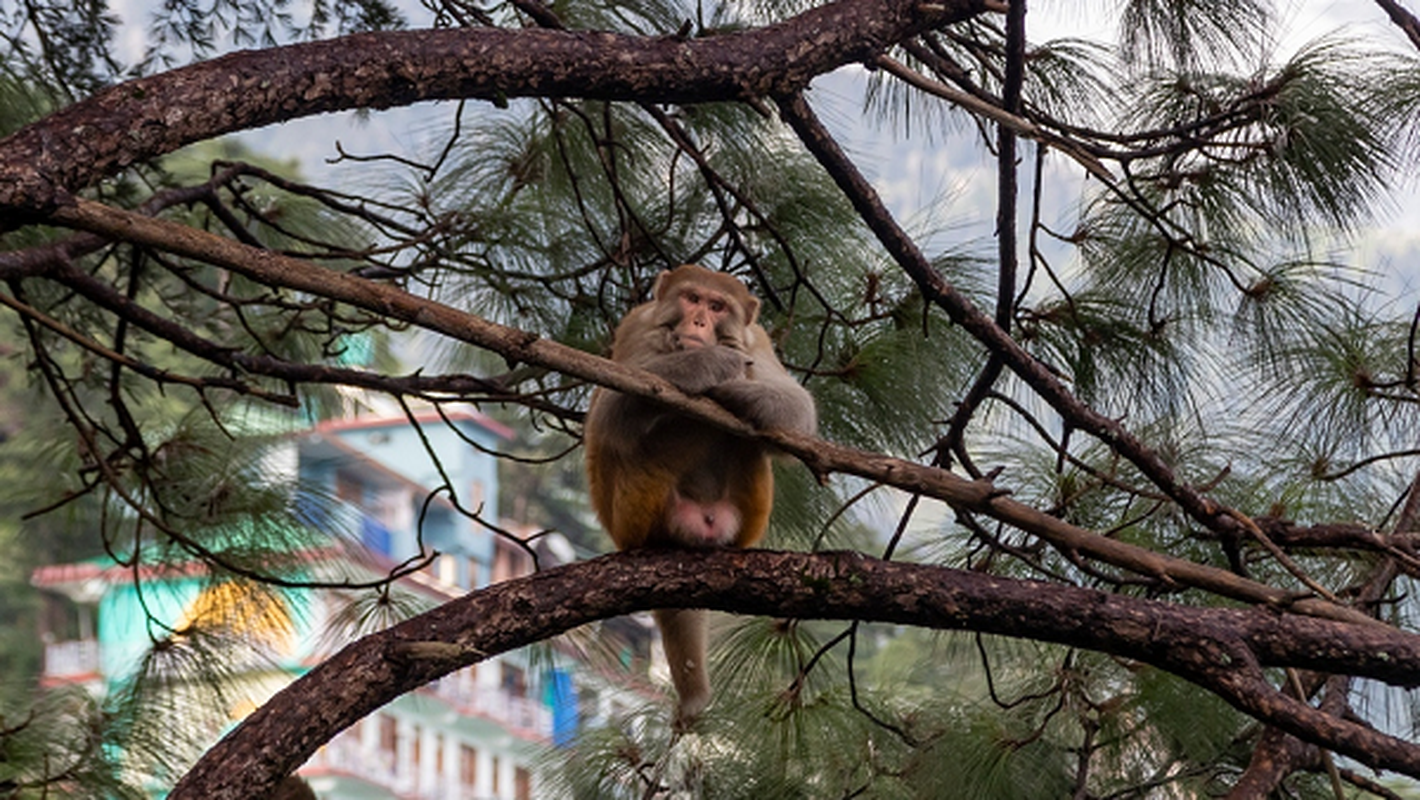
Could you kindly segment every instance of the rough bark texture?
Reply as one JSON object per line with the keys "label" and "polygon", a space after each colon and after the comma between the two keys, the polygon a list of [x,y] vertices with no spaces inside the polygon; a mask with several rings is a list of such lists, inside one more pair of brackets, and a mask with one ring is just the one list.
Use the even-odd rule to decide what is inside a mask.
{"label": "rough bark texture", "polygon": [[[1329,754],[1276,728],[1267,728],[1254,747],[1250,763],[1229,794],[1227,800],[1245,800],[1249,798],[1269,796],[1294,772],[1323,764],[1329,767],[1334,780],[1340,780],[1335,765]],[[1308,696],[1323,688],[1325,692],[1319,707],[1329,715],[1343,717],[1350,713],[1349,699],[1352,681],[1350,677],[1309,674],[1305,683],[1293,672],[1292,688]],[[1361,550],[1377,542],[1395,543],[1399,532],[1413,530],[1420,521],[1420,475],[1412,481],[1408,496],[1390,537],[1372,531],[1368,536],[1345,526],[1338,526],[1346,539],[1356,539]],[[1358,591],[1355,603],[1360,607],[1372,607],[1390,590],[1399,572],[1397,560],[1392,556],[1381,561]],[[1290,530],[1285,524],[1279,522],[1272,527]]]}
{"label": "rough bark texture", "polygon": [[350,645],[269,701],[204,756],[174,789],[171,799],[260,797],[334,735],[388,701],[463,666],[602,618],[659,607],[703,607],[748,614],[883,621],[942,629],[968,629],[1084,647],[1159,666],[1194,681],[1268,722],[1373,766],[1420,774],[1420,748],[1350,722],[1328,717],[1267,685],[1262,667],[1291,666],[1360,675],[1399,685],[1420,685],[1420,636],[1256,609],[1193,608],[1046,583],[1008,579],[944,568],[882,561],[851,553],[814,554],[724,550],[623,553],[570,565],[481,590]]}
{"label": "rough bark texture", "polygon": [[587,98],[692,103],[743,99],[800,90],[815,76],[849,63],[870,60],[891,44],[916,33],[982,13],[985,4],[979,0],[951,0],[926,6],[914,0],[840,0],[777,24],[739,33],[695,39],[634,37],[604,32],[488,29],[429,30],[371,33],[259,51],[242,51],[155,76],[126,82],[63,110],[0,141],[0,218],[33,214],[65,201],[65,194],[130,164],[215,136],[315,114],[358,108],[385,108],[438,99],[577,96]]}

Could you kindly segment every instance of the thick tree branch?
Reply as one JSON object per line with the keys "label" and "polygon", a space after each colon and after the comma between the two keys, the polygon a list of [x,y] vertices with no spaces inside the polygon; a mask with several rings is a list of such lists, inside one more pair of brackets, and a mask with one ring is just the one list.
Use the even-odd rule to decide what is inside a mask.
{"label": "thick tree branch", "polygon": [[967,571],[882,561],[851,553],[813,554],[733,550],[623,553],[566,566],[481,590],[354,643],[281,692],[219,743],[182,779],[169,797],[219,800],[260,796],[336,733],[396,697],[459,668],[598,619],[657,607],[704,607],[739,613],[880,621],[942,629],[975,630],[1097,650],[1170,670],[1223,695],[1228,701],[1278,727],[1373,766],[1420,776],[1420,747],[1331,716],[1277,693],[1264,679],[1260,668],[1282,666],[1350,673],[1402,685],[1420,685],[1420,635],[1252,610],[1188,607],[1039,582],[1005,579]]}
{"label": "thick tree branch", "polygon": [[[258,249],[170,221],[153,219],[76,197],[74,204],[54,209],[52,222],[223,266],[265,285],[313,293],[432,330],[498,353],[510,361],[547,368],[633,394],[653,397],[677,410],[748,437],[757,433],[710,400],[684,396],[663,379],[526,332],[504,326],[382,283],[323,268],[301,260]],[[1079,528],[1005,495],[986,481],[970,481],[944,470],[783,432],[769,432],[765,437],[821,475],[833,472],[853,474],[942,500],[955,508],[982,513],[1043,538],[1064,551],[1082,554],[1169,583],[1196,587],[1228,597],[1317,616],[1372,625],[1382,625],[1359,611],[1255,582],[1221,569],[1155,552]]]}
{"label": "thick tree branch", "polygon": [[[1327,763],[1335,770],[1327,753],[1276,728],[1266,728],[1257,742],[1249,765],[1227,797],[1237,800],[1270,795],[1288,775],[1299,769],[1311,769],[1317,764]],[[1386,558],[1376,565],[1357,593],[1355,603],[1359,608],[1372,609],[1392,584],[1399,570],[1397,558]],[[1324,684],[1327,690],[1320,707],[1329,714],[1339,715],[1347,712],[1351,682],[1347,676],[1328,676],[1312,674],[1309,679],[1312,685],[1302,692],[1311,692]],[[1405,503],[1394,525],[1396,531],[1413,530],[1420,521],[1420,473],[1412,481]]]}
{"label": "thick tree branch", "polygon": [[242,51],[162,74],[123,83],[28,126],[0,142],[0,219],[42,210],[64,200],[64,195],[126,166],[222,134],[321,113],[360,108],[389,108],[427,100],[473,98],[501,102],[512,97],[575,97],[669,103],[728,101],[797,91],[818,75],[843,65],[870,60],[892,44],[922,32],[986,12],[982,0],[946,0],[929,4],[913,0],[840,0],[764,28],[700,39],[634,37],[604,32],[485,28],[368,33],[259,51]]}

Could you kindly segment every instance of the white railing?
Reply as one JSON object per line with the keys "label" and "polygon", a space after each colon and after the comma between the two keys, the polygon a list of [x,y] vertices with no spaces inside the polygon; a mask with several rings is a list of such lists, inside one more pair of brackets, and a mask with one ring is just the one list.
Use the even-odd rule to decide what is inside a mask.
{"label": "white railing", "polygon": [[411,800],[460,800],[473,797],[472,789],[442,776],[436,776],[431,780],[421,778],[414,764],[396,763],[391,753],[365,749],[356,734],[348,732],[335,738],[319,749],[303,768],[302,773],[319,771],[357,778],[390,791],[399,797]]}
{"label": "white railing", "polygon": [[45,646],[44,663],[44,673],[47,678],[65,678],[97,674],[99,670],[100,660],[99,656],[100,650],[98,640],[85,639],[51,643]]}
{"label": "white railing", "polygon": [[407,777],[402,780],[401,771],[391,754],[367,751],[362,746],[357,736],[346,733],[336,737],[320,748],[307,763],[306,767],[322,768],[338,774],[348,775],[397,792],[410,782]]}
{"label": "white railing", "polygon": [[552,733],[552,716],[550,710],[540,703],[523,697],[516,697],[499,688],[478,686],[466,671],[458,671],[425,686],[424,690],[449,703],[462,713],[481,716],[502,724],[521,734],[538,738],[549,738]]}

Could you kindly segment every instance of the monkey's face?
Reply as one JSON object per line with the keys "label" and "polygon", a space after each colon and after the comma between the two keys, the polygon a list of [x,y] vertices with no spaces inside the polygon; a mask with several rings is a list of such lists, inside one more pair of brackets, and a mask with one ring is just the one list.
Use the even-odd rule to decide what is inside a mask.
{"label": "monkey's face", "polygon": [[688,285],[681,288],[676,297],[676,306],[680,317],[674,328],[675,341],[679,349],[688,349],[708,346],[719,342],[725,332],[732,328],[735,320],[730,300],[719,292],[698,285]]}

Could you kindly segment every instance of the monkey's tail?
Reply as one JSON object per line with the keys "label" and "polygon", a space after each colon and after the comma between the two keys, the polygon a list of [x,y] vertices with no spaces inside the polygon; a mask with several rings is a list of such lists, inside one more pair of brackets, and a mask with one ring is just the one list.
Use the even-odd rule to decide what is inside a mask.
{"label": "monkey's tail", "polygon": [[678,696],[678,705],[675,717],[675,729],[683,730],[689,727],[710,702],[711,692],[707,669],[707,613],[701,609],[660,609],[655,614],[672,680]]}

